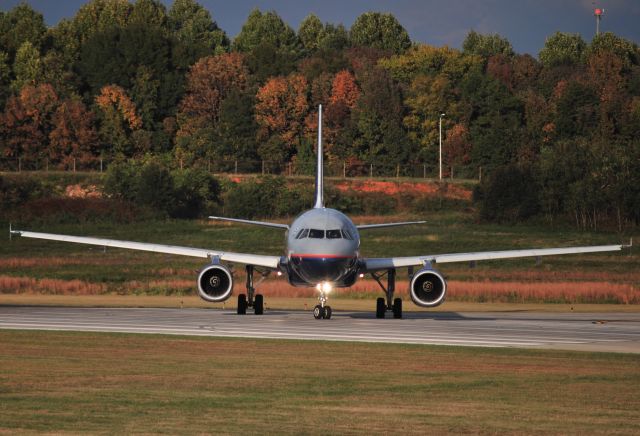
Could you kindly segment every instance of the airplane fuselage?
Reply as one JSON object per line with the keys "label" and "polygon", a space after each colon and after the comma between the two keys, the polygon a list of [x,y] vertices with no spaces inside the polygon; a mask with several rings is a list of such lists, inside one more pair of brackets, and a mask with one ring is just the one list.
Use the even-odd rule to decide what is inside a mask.
{"label": "airplane fuselage", "polygon": [[360,265],[359,256],[360,237],[357,228],[347,216],[337,210],[328,208],[314,208],[303,213],[295,219],[286,235],[287,243],[286,255],[287,261],[287,270],[290,283],[296,286],[316,286],[325,282],[333,287],[344,287],[351,286],[356,281]]}

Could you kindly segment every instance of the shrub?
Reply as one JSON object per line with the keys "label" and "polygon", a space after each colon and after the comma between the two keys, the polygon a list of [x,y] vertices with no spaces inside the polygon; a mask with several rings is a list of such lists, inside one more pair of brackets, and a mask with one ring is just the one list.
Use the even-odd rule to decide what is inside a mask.
{"label": "shrub", "polygon": [[526,219],[538,213],[540,209],[539,187],[530,168],[522,168],[515,165],[510,165],[498,169],[485,181],[474,189],[474,200],[479,206],[480,219],[501,222],[513,222]]}

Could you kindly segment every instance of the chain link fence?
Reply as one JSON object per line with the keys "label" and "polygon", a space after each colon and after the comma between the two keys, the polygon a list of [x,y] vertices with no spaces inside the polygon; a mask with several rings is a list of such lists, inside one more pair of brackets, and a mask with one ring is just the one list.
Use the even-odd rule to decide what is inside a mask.
{"label": "chain link fence", "polygon": [[[212,160],[202,159],[186,163],[180,160],[173,160],[172,167],[188,169],[192,168],[202,169],[215,174],[305,176],[313,176],[315,172],[315,162],[283,162],[263,160]],[[414,178],[435,179],[439,178],[438,163],[393,164],[380,161],[374,163],[364,162],[332,161],[325,162],[324,173],[326,177],[335,177],[348,178],[352,177],[371,178]],[[105,172],[113,161],[106,158],[97,158],[89,160],[82,160],[70,159],[63,163],[53,163],[46,159],[4,158],[0,158],[0,172],[47,172],[51,171],[66,172]],[[443,179],[472,179],[477,180],[482,178],[482,169],[468,166],[443,168]]]}

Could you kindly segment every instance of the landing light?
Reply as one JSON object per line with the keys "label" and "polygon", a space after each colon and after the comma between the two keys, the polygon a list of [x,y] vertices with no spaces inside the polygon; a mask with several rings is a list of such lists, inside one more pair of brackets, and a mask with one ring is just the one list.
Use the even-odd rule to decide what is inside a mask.
{"label": "landing light", "polygon": [[328,282],[323,282],[318,284],[317,283],[316,289],[321,292],[326,293],[328,293],[332,291],[332,285]]}

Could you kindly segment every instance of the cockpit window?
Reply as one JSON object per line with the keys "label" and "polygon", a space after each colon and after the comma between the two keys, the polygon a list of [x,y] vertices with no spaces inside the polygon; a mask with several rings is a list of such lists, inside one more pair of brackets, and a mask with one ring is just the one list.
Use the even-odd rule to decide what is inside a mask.
{"label": "cockpit window", "polygon": [[336,230],[327,230],[326,233],[326,238],[329,239],[338,239],[342,238],[342,235],[340,230],[338,229],[334,229]]}
{"label": "cockpit window", "polygon": [[342,232],[343,238],[349,240],[353,240],[353,238],[347,229],[342,229]]}
{"label": "cockpit window", "polygon": [[309,229],[301,229],[296,236],[296,239],[301,239],[306,238],[309,232]]}
{"label": "cockpit window", "polygon": [[308,238],[323,239],[325,236],[325,232],[324,230],[314,229],[309,229],[309,233]]}

